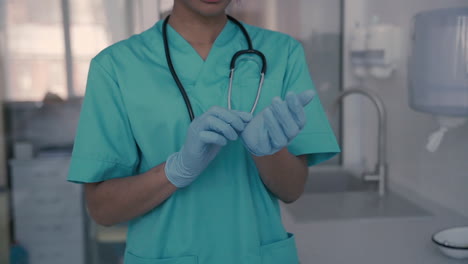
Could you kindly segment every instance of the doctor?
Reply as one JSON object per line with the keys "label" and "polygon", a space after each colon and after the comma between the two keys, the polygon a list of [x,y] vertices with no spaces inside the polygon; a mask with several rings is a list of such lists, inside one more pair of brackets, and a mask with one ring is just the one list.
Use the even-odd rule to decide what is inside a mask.
{"label": "doctor", "polygon": [[[237,60],[231,99],[233,110],[229,110],[227,101],[231,58],[237,51],[247,49],[247,41],[240,26],[226,17],[225,10],[231,0],[175,0],[173,11],[166,26],[160,21],[144,32],[106,48],[92,60],[68,180],[85,184],[86,201],[90,214],[97,223],[108,226],[127,221],[129,226],[125,256],[125,264],[233,264],[248,263],[289,264],[298,263],[294,236],[286,232],[282,224],[278,199],[289,204],[299,198],[303,191],[307,176],[307,167],[325,161],[340,151],[322,108],[318,97],[312,99],[315,93],[300,43],[287,35],[243,24],[255,48],[264,54],[268,65],[260,98],[253,114],[249,113],[256,97],[262,63],[259,57],[247,54]],[[175,79],[179,79],[191,106],[187,106]],[[191,123],[188,112],[191,107],[195,118]],[[168,67],[169,62],[174,68],[173,74]],[[168,44],[168,52],[164,45],[165,38]]]}

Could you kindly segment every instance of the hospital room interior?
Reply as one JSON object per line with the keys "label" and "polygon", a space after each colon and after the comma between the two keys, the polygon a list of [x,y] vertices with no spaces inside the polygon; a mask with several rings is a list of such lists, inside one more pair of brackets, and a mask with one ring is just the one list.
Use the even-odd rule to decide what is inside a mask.
{"label": "hospital room interior", "polygon": [[[307,182],[302,196],[292,204],[280,203],[283,224],[288,232],[294,233],[300,263],[307,264],[391,264],[447,264],[468,263],[468,2],[464,0],[257,0],[232,2],[226,12],[245,23],[289,34],[302,44],[315,88],[342,151],[332,159],[309,168]],[[91,59],[102,50],[112,44],[148,29],[172,12],[173,1],[164,0],[0,0],[0,96],[2,104],[0,118],[0,264],[123,264],[127,231],[126,222],[105,228],[92,220],[85,205],[83,186],[66,181]]]}

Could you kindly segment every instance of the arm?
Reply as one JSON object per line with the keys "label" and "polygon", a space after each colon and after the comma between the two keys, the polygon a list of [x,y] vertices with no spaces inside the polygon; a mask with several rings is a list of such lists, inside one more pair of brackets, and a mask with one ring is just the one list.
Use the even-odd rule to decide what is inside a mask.
{"label": "arm", "polygon": [[274,98],[272,104],[267,107],[252,120],[241,134],[244,144],[247,149],[252,155],[255,162],[261,178],[268,189],[284,202],[289,203],[293,202],[298,199],[303,192],[307,176],[307,160],[305,156],[296,157],[290,153],[286,147],[298,135],[305,125],[307,119],[303,108],[311,101],[315,94],[314,90],[308,90],[298,95],[289,92],[283,102],[280,98]]}
{"label": "arm", "polygon": [[87,184],[85,188],[86,199],[91,216],[99,223],[106,226],[130,220],[148,212],[161,204],[179,188],[187,187],[199,176],[216,156],[222,147],[230,141],[237,139],[238,135],[244,128],[246,123],[253,117],[248,113],[232,112],[220,107],[213,107],[202,115],[196,118],[190,125],[188,129],[185,143],[181,150],[169,156],[165,163],[157,166],[145,173],[136,176],[113,179],[98,183]]}
{"label": "arm", "polygon": [[178,189],[167,179],[165,172],[165,163],[157,166],[145,173],[131,177],[119,178],[97,183],[87,183],[85,186],[85,194],[87,206],[91,217],[100,225],[108,226],[127,221],[144,214],[163,203],[169,197]]}
{"label": "arm", "polygon": [[308,174],[307,159],[305,155],[297,157],[288,152],[286,147],[272,155],[259,157],[252,155],[262,180],[269,190],[285,203],[291,203],[297,200],[301,195],[303,193]]}

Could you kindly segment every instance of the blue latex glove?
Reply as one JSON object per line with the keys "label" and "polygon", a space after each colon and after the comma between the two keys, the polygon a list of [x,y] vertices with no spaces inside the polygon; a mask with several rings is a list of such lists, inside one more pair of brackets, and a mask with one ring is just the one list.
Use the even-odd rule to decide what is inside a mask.
{"label": "blue latex glove", "polygon": [[250,122],[241,134],[242,141],[249,152],[256,156],[272,155],[288,145],[300,132],[306,124],[306,117],[304,107],[311,102],[315,95],[314,90],[308,90],[296,95],[290,91],[283,102],[278,96],[274,98],[271,105],[267,107],[250,121]]}
{"label": "blue latex glove", "polygon": [[236,111],[232,111],[219,107],[213,107],[202,115],[193,120],[188,129],[185,143],[181,150],[171,155],[167,160],[165,166],[165,172],[168,180],[178,188],[186,187],[196,179],[216,156],[222,147],[226,145],[228,141],[232,141],[237,139],[239,133],[243,131],[247,123],[252,119],[252,115],[248,113]]}

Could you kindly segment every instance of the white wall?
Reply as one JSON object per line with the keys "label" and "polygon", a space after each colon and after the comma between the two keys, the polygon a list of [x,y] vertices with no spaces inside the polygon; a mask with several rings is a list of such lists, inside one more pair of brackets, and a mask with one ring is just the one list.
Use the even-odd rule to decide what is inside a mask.
{"label": "white wall", "polygon": [[306,39],[310,38],[312,34],[317,33],[331,33],[340,34],[340,21],[339,17],[330,16],[330,10],[335,10],[338,14],[341,7],[340,1],[332,0],[316,0],[312,1],[308,0],[301,0],[300,3],[301,30],[301,38]]}
{"label": "white wall", "polygon": [[[348,24],[358,20],[368,21],[369,17],[376,15],[380,17],[382,22],[394,24],[402,28],[404,38],[402,58],[395,76],[388,80],[382,81],[368,80],[363,84],[380,94],[388,110],[388,149],[389,179],[392,184],[401,185],[435,202],[468,216],[468,125],[448,133],[438,152],[429,154],[425,149],[427,136],[438,127],[431,116],[413,111],[408,105],[407,70],[407,55],[410,49],[410,32],[412,28],[412,18],[417,12],[439,8],[468,6],[468,1],[464,0],[368,0],[348,0],[346,11]],[[352,148],[345,148],[345,156],[361,157],[361,161],[370,166],[375,163],[375,135],[376,123],[375,110],[366,102],[361,107],[360,118],[355,114],[351,113],[347,122],[347,142],[359,142],[365,146],[362,154]],[[345,65],[347,87],[356,83],[349,74],[349,66]],[[355,8],[361,8],[366,12],[357,12]],[[355,122],[350,123],[349,118],[354,118]],[[353,25],[347,25],[348,30]]]}

